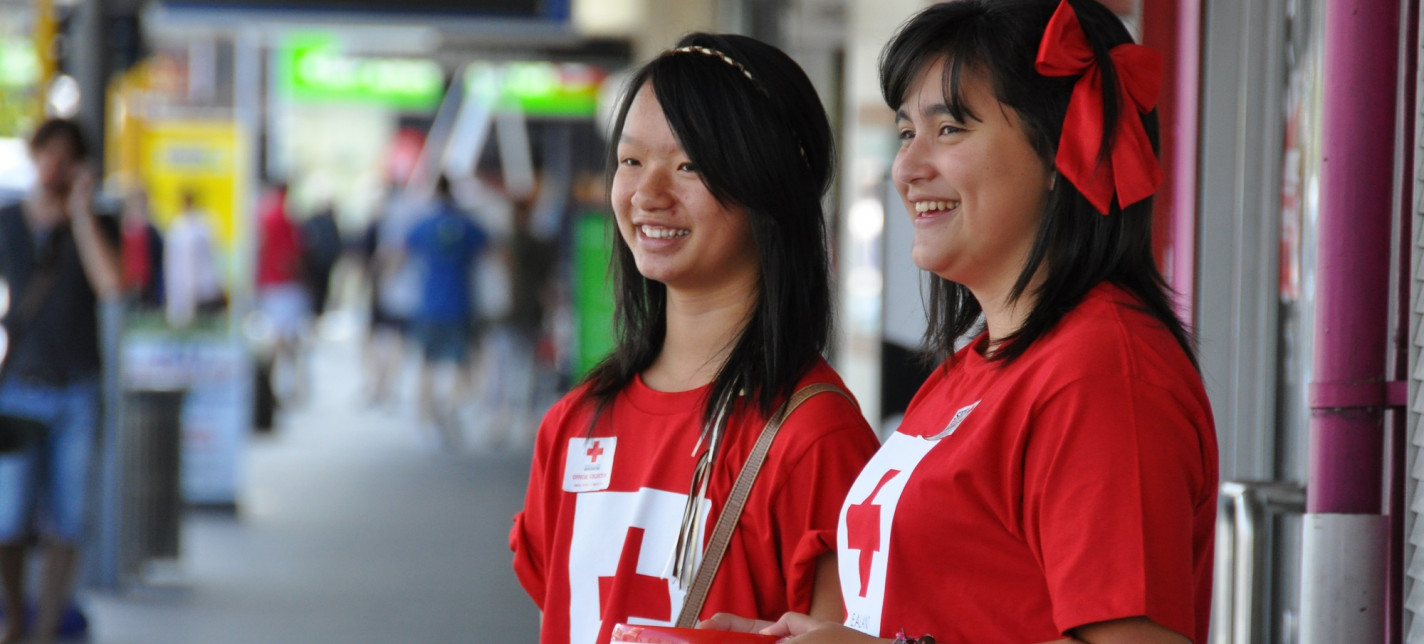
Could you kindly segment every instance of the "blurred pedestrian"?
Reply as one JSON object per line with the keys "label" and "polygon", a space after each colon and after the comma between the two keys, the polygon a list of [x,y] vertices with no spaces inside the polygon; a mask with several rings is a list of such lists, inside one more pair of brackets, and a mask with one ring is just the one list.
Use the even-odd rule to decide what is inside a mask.
{"label": "blurred pedestrian", "polygon": [[121,223],[122,235],[121,254],[123,290],[133,303],[141,308],[155,308],[164,305],[164,265],[165,249],[162,235],[151,219],[147,193],[141,186],[131,189],[126,196]]}
{"label": "blurred pedestrian", "polygon": [[272,334],[273,352],[270,370],[274,388],[279,372],[287,378],[286,387],[277,387],[279,398],[290,401],[300,397],[304,386],[301,361],[302,345],[310,324],[311,304],[302,275],[300,233],[287,214],[287,185],[276,182],[263,196],[259,205],[259,241],[256,284],[258,307]]}
{"label": "blurred pedestrian", "polygon": [[481,411],[481,416],[487,419],[484,440],[486,447],[498,447],[507,441],[517,448],[531,443],[542,411],[534,409],[542,367],[540,345],[546,338],[546,311],[553,296],[550,278],[559,255],[558,240],[541,238],[532,230],[531,221],[535,207],[535,194],[513,201],[513,232],[500,250],[500,258],[507,265],[509,301],[507,309],[494,323],[486,340],[485,372],[483,401],[489,408]]}
{"label": "blurred pedestrian", "polygon": [[366,348],[367,390],[368,403],[380,405],[390,401],[398,384],[406,353],[405,346],[411,318],[420,302],[420,279],[417,267],[405,262],[405,245],[418,214],[410,205],[403,190],[392,182],[385,204],[367,228],[362,245],[367,257],[367,274],[371,288],[368,339]]}
{"label": "blurred pedestrian", "polygon": [[[53,118],[41,124],[30,139],[29,150],[36,169],[36,183],[26,201],[0,209],[0,272],[10,287],[12,306],[3,321],[10,345],[0,377],[0,414],[32,418],[48,426],[42,435],[17,452],[0,455],[0,585],[3,589],[5,624],[0,643],[53,642],[63,609],[68,605],[86,521],[88,478],[99,422],[101,364],[96,302],[117,298],[122,292],[117,223],[106,218],[102,223],[92,210],[93,173],[84,165],[89,150],[76,122]],[[27,545],[37,535],[45,551],[34,622],[27,623],[24,596]]]}
{"label": "blurred pedestrian", "polygon": [[[458,444],[458,430],[454,416],[456,406],[469,391],[470,377],[469,371],[473,326],[478,317],[472,291],[472,270],[487,242],[486,232],[457,206],[451,194],[449,180],[443,176],[438,179],[434,199],[428,214],[412,230],[407,242],[409,260],[418,262],[422,272],[422,299],[415,318],[416,336],[422,347],[423,361],[419,384],[420,417],[423,424],[436,430],[433,434],[448,448]],[[437,372],[442,366],[453,367],[452,382],[444,396],[437,393]]]}
{"label": "blurred pedestrian", "polygon": [[169,325],[179,328],[189,325],[199,313],[214,313],[225,309],[226,300],[215,257],[213,234],[208,221],[209,214],[198,206],[196,193],[190,188],[182,193],[183,212],[170,224],[167,236],[167,257],[165,282],[168,288],[166,310]]}
{"label": "blurred pedestrian", "polygon": [[301,223],[300,229],[302,272],[310,298],[313,316],[318,317],[326,310],[332,272],[344,249],[344,245],[336,219],[333,205],[329,201]]}

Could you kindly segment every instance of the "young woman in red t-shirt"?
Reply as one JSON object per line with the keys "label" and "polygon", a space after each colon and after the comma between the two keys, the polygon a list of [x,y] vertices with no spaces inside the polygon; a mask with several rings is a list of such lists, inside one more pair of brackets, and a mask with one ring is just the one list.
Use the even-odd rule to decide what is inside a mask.
{"label": "young woman in red t-shirt", "polygon": [[865,468],[843,504],[838,536],[840,578],[849,616],[842,624],[791,614],[772,625],[719,616],[706,626],[787,636],[796,644],[934,640],[944,643],[1204,643],[1207,637],[1218,460],[1213,424],[1188,334],[1175,316],[1151,251],[1151,195],[1162,177],[1156,156],[1157,119],[1153,109],[1162,69],[1159,55],[1134,44],[1117,16],[1093,0],[963,0],[929,7],[903,26],[881,56],[881,85],[900,132],[892,178],[914,222],[913,261],[936,276],[929,304],[928,346],[945,359],[908,406],[903,424]]}
{"label": "young woman in red t-shirt", "polygon": [[[614,243],[618,345],[578,388],[550,409],[539,430],[526,502],[510,535],[519,580],[543,612],[541,643],[604,644],[616,622],[671,625],[680,612],[693,571],[736,478],[770,415],[797,389],[811,383],[844,384],[822,358],[830,330],[829,270],[821,201],[832,177],[833,147],[830,126],[811,83],[791,59],[776,48],[742,36],[693,34],[643,67],[628,82],[611,138],[611,198],[618,234]],[[772,445],[699,615],[725,611],[775,618],[788,610],[839,618],[843,613],[835,561],[835,526],[842,497],[879,442],[849,397],[816,395],[790,415]]]}

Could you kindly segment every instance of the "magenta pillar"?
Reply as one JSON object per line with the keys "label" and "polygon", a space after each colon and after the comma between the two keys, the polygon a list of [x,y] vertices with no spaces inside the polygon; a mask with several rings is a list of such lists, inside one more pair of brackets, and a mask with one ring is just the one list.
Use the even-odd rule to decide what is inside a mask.
{"label": "magenta pillar", "polygon": [[1311,399],[1310,473],[1306,511],[1313,513],[1381,514],[1384,439],[1382,419],[1386,396],[1386,368],[1392,211],[1396,142],[1399,0],[1328,0],[1326,4],[1323,80],[1322,167],[1318,237],[1314,368]]}

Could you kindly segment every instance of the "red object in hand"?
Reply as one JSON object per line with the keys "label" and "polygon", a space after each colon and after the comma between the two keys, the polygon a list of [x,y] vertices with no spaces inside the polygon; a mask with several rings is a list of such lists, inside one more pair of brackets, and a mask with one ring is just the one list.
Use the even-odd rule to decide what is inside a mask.
{"label": "red object in hand", "polygon": [[651,644],[774,644],[778,641],[776,637],[769,635],[683,628],[616,624],[612,631],[611,642],[629,642]]}

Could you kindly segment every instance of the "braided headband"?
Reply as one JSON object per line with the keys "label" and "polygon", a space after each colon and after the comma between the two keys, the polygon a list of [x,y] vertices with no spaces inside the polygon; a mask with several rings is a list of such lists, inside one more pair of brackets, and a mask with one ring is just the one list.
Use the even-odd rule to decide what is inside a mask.
{"label": "braided headband", "polygon": [[[766,90],[756,79],[744,65],[721,51],[703,46],[689,45],[668,50],[666,54],[693,53],[709,56],[720,60],[736,69],[750,81],[756,89],[762,93],[767,94]],[[800,156],[809,163],[800,134],[793,128],[793,134],[797,141],[797,145]]]}
{"label": "braided headband", "polygon": [[757,82],[750,72],[746,69],[744,65],[722,52],[711,48],[700,46],[690,45],[669,50],[669,53],[696,53],[717,58],[736,69],[750,81]]}
{"label": "braided headband", "polygon": [[1121,207],[1125,208],[1152,195],[1162,180],[1162,172],[1138,113],[1146,113],[1154,109],[1162,78],[1163,61],[1160,52],[1135,44],[1122,44],[1112,48],[1109,53],[1117,72],[1120,114],[1113,133],[1111,149],[1107,155],[1101,148],[1104,130],[1105,108],[1102,92],[1102,73],[1075,12],[1066,0],[1062,0],[1047,26],[1036,58],[1036,71],[1050,77],[1078,76],[1067,111],[1055,163],[1058,170],[1104,215],[1109,212],[1115,190]]}

